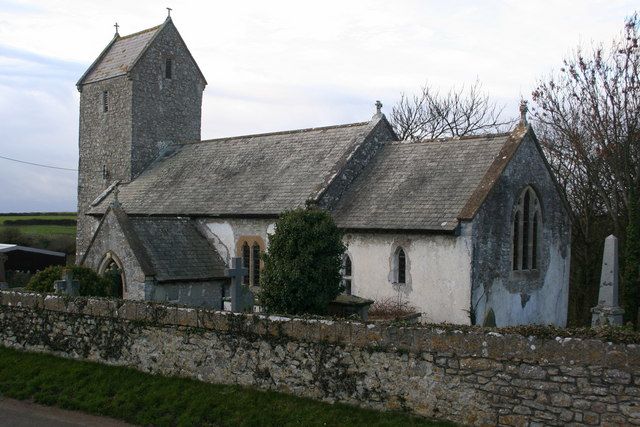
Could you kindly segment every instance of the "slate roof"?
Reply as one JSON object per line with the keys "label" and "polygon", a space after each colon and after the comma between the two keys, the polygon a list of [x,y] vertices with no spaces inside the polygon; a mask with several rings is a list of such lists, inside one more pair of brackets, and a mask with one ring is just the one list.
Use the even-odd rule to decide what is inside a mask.
{"label": "slate roof", "polygon": [[225,262],[221,258],[215,248],[210,245],[207,240],[197,229],[194,221],[186,218],[143,218],[129,217],[130,226],[143,250],[158,282],[185,280],[201,280],[224,277]]}
{"label": "slate roof", "polygon": [[346,191],[334,210],[334,216],[339,227],[353,229],[391,229],[453,231],[458,223],[458,218],[491,168],[497,160],[504,160],[499,155],[508,142],[513,140],[512,134],[499,134],[490,136],[411,142],[393,142],[385,145],[377,155]]}
{"label": "slate roof", "polygon": [[122,37],[116,36],[99,57],[80,80],[77,84],[86,84],[114,77],[128,73],[135,64],[137,60],[147,47],[150,42],[163,25],[159,25],[133,34]]}
{"label": "slate roof", "polygon": [[[120,185],[119,200],[124,210],[131,215],[202,215],[206,216],[225,215],[278,215],[285,210],[303,206],[306,200],[316,195],[335,173],[334,168],[362,143],[378,122],[374,120],[370,122],[210,140],[179,145],[175,152],[157,161],[131,183]],[[97,214],[104,212],[112,196],[97,202],[90,213]]]}

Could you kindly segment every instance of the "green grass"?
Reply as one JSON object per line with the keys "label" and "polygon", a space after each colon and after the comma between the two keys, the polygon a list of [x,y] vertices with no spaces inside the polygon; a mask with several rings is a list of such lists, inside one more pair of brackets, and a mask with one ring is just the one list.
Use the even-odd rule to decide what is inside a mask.
{"label": "green grass", "polygon": [[66,226],[60,225],[37,225],[15,226],[3,226],[4,222],[8,220],[48,219],[76,219],[76,213],[61,213],[57,214],[53,213],[48,213],[46,214],[28,214],[24,215],[8,214],[0,214],[0,230],[5,229],[16,229],[26,235],[46,236],[57,235],[76,235],[76,227],[71,225]]}
{"label": "green grass", "polygon": [[132,369],[68,360],[48,355],[22,352],[0,347],[0,394],[17,399],[31,399],[38,403],[118,418],[135,424],[161,426],[229,425],[239,426],[444,426],[453,424],[430,421],[403,413],[380,412],[339,404],[333,405],[274,392],[265,392],[237,386],[215,385],[187,379],[164,377],[147,374]]}

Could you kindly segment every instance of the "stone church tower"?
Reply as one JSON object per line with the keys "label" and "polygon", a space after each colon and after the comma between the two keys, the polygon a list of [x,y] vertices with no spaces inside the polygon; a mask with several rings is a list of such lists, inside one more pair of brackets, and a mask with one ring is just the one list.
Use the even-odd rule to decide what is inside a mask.
{"label": "stone church tower", "polygon": [[77,252],[77,260],[81,259],[97,227],[98,220],[88,214],[92,206],[108,193],[116,183],[126,184],[142,173],[163,151],[173,144],[200,140],[202,93],[207,82],[169,16],[163,24],[137,33],[122,37],[116,32],[115,36],[77,83],[80,99]]}

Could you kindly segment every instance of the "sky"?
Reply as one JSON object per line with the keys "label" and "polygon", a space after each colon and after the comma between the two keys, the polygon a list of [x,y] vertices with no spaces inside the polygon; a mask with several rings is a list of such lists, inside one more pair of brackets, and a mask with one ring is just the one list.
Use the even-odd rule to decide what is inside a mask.
{"label": "sky", "polygon": [[[0,156],[71,169],[77,168],[79,94],[74,84],[114,35],[114,23],[118,21],[121,36],[163,23],[170,6],[174,22],[209,83],[203,97],[202,139],[365,121],[375,112],[374,102],[381,99],[388,114],[402,93],[416,93],[424,83],[443,91],[479,80],[485,91],[513,117],[521,97],[528,99],[537,81],[560,67],[563,59],[578,46],[609,41],[620,33],[625,18],[640,8],[637,1],[615,0],[448,0],[383,0],[324,0],[320,2],[265,0],[206,1],[168,0],[161,2],[149,0],[123,1],[66,0],[28,1],[0,0]],[[0,212],[76,211],[77,174],[73,171],[48,169],[0,159]]]}

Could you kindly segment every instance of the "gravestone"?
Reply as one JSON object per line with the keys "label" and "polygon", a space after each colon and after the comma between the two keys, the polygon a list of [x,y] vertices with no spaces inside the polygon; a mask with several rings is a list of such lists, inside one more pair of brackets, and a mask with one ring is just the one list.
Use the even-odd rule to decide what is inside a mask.
{"label": "gravestone", "polygon": [[230,292],[231,302],[231,311],[236,312],[252,312],[254,299],[248,285],[243,284],[244,278],[248,273],[248,269],[243,266],[243,259],[240,257],[235,257],[231,259],[231,268],[225,269],[225,276],[231,278]]}
{"label": "gravestone", "polygon": [[609,325],[622,325],[624,310],[618,305],[619,287],[619,283],[618,276],[619,272],[618,261],[618,240],[615,236],[611,235],[605,239],[605,245],[604,249],[598,301],[598,305],[592,308],[592,326]]}
{"label": "gravestone", "polygon": [[5,263],[8,258],[6,254],[0,253],[0,290],[8,289],[9,287],[6,278]]}
{"label": "gravestone", "polygon": [[79,296],[79,282],[76,280],[74,280],[70,271],[65,271],[64,275],[62,280],[58,280],[54,282],[54,289],[55,293],[59,294],[63,294],[71,296]]}

